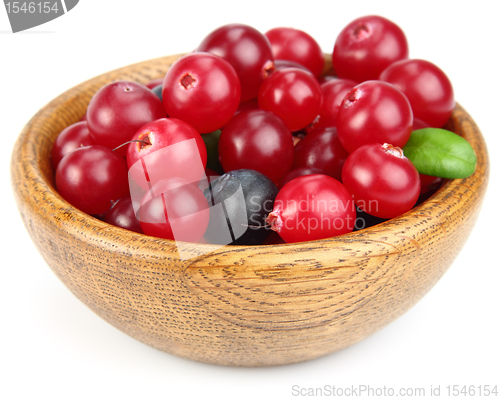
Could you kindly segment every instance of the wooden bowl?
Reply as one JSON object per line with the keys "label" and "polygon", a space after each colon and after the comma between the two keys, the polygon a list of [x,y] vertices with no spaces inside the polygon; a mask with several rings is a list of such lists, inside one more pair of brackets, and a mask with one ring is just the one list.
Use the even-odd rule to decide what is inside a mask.
{"label": "wooden bowl", "polygon": [[[261,246],[225,246],[203,255],[199,245],[191,245],[192,259],[180,260],[174,242],[122,230],[83,213],[61,198],[55,188],[54,175],[50,162],[51,147],[59,131],[82,118],[93,94],[106,83],[120,79],[133,80],[143,83],[163,76],[168,68],[179,56],[168,56],[119,69],[94,78],[62,94],[39,111],[28,123],[17,140],[11,161],[12,184],[20,214],[36,246],[54,272],[76,296],[105,320],[132,337],[165,352],[206,363],[237,366],[266,366],[294,363],[312,359],[340,350],[369,336],[408,310],[436,283],[452,263],[467,239],[479,214],[488,179],[488,156],[483,138],[476,125],[464,109],[458,105],[446,127],[467,139],[476,151],[478,162],[476,172],[468,178],[446,181],[432,197],[402,216],[363,230],[331,239],[293,244]],[[333,73],[326,56],[325,73]]]}

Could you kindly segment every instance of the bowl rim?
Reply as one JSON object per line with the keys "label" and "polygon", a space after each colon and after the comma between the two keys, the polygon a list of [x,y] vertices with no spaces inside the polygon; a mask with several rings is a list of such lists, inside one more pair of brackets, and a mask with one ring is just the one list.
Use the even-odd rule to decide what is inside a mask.
{"label": "bowl rim", "polygon": [[[35,114],[26,125],[17,139],[11,156],[11,181],[18,208],[29,207],[35,212],[39,205],[26,195],[26,191],[33,190],[40,193],[46,201],[50,201],[52,205],[52,212],[45,216],[55,219],[61,228],[76,231],[71,222],[78,221],[80,228],[96,231],[105,231],[111,234],[113,238],[124,237],[112,243],[118,248],[124,243],[141,243],[140,247],[151,250],[150,256],[158,257],[158,249],[163,249],[167,255],[185,266],[186,262],[178,258],[175,240],[163,239],[129,231],[109,224],[81,211],[62,198],[56,190],[54,177],[48,179],[47,172],[52,169],[49,157],[41,160],[41,153],[45,154],[40,147],[32,144],[43,142],[46,147],[57,137],[56,130],[78,121],[83,116],[75,112],[64,114],[64,106],[70,101],[80,109],[86,108],[90,93],[94,93],[104,84],[114,80],[113,77],[119,76],[124,80],[132,78],[138,82],[136,74],[140,74],[141,84],[163,75],[170,65],[184,54],[176,54],[132,64],[94,77],[64,92],[52,100]],[[454,131],[462,127],[461,135],[470,142],[479,158],[476,170],[469,178],[450,180],[444,180],[439,189],[423,202],[400,216],[360,230],[334,237],[304,242],[261,245],[234,245],[218,246],[212,251],[206,250],[214,245],[200,243],[189,246],[194,256],[187,261],[188,265],[201,257],[214,257],[223,253],[244,253],[265,247],[271,252],[278,248],[293,252],[300,251],[307,247],[331,245],[361,241],[366,241],[369,235],[382,231],[386,232],[401,227],[402,221],[410,221],[421,215],[426,205],[431,202],[447,204],[444,200],[453,199],[445,195],[458,186],[472,187],[474,182],[485,191],[487,185],[489,170],[488,156],[485,142],[478,127],[466,111],[457,103],[448,124]],[[457,206],[464,204],[475,194],[470,190],[469,193],[454,199]],[[328,57],[325,53],[325,66],[323,75],[331,75],[333,71]],[[25,188],[21,188],[16,182],[21,182],[19,169],[32,179],[23,180]],[[58,129],[54,127],[54,112],[60,112],[57,125]],[[112,239],[108,237],[108,246]],[[22,161],[23,157],[30,162]],[[198,249],[202,254],[197,255]]]}

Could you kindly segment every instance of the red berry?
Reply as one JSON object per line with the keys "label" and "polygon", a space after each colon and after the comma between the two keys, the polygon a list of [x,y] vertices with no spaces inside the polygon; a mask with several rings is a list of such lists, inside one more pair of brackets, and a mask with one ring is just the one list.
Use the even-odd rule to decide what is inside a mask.
{"label": "red berry", "polygon": [[254,28],[243,24],[228,24],[218,28],[206,36],[197,48],[198,52],[207,52],[215,54],[227,60],[234,68],[239,78],[241,86],[241,101],[245,101],[256,97],[261,83],[266,76],[274,69],[272,52],[268,39],[260,32]]}
{"label": "red berry", "polygon": [[359,82],[376,79],[385,68],[394,62],[408,57],[408,46],[406,38],[402,30],[397,25],[385,18],[374,15],[357,18],[350,23],[341,31],[336,40],[332,57],[333,67],[339,77],[353,80]]}
{"label": "red berry", "polygon": [[139,220],[137,219],[130,195],[128,194],[116,201],[109,210],[105,213],[104,221],[112,225],[138,233],[142,233],[142,231]]}
{"label": "red berry", "polygon": [[302,65],[296,62],[288,60],[284,60],[276,59],[274,61],[274,66],[275,68],[273,72],[287,68],[296,68],[301,69],[312,74],[312,73],[309,69]]}
{"label": "red berry", "polygon": [[[145,124],[160,118],[167,117],[162,103],[156,95],[149,89],[138,83],[126,81],[118,81],[103,86],[92,98],[87,109],[87,119],[89,130],[94,141],[100,145],[113,149],[130,140],[137,130]],[[116,150],[121,154],[126,155],[126,146]]]}
{"label": "red berry", "polygon": [[365,144],[372,143],[390,143],[397,147],[403,147],[411,136],[413,120],[411,105],[405,95],[393,85],[380,81],[366,81],[356,86],[344,97],[337,116],[337,126],[339,138],[342,145],[347,151],[351,152]]}
{"label": "red berry", "polygon": [[301,167],[293,169],[286,174],[282,179],[279,186],[280,189],[286,184],[292,180],[301,176],[311,175],[316,174],[325,174],[324,171],[318,168]]}
{"label": "red berry", "polygon": [[323,101],[322,106],[319,112],[319,116],[318,121],[313,124],[312,129],[316,129],[320,127],[331,127],[337,125],[337,117],[340,106],[344,97],[356,84],[354,81],[345,79],[336,79],[332,80],[328,80],[321,84],[321,88],[323,96]]}
{"label": "red berry", "polygon": [[301,69],[289,68],[275,72],[264,81],[260,88],[258,96],[258,103],[260,108],[266,110],[271,111],[280,117],[291,131],[297,131],[305,127],[314,121],[318,114],[322,104],[322,95],[321,88],[315,77]]}
{"label": "red berry", "polygon": [[396,217],[410,210],[415,204],[418,198],[420,190],[420,182],[419,173],[409,159],[405,157],[402,150],[389,144],[381,144],[375,143],[362,146],[349,155],[344,165],[342,176],[343,183],[352,194],[357,206],[363,211],[374,216],[387,219]]}
{"label": "red berry", "polygon": [[219,141],[219,156],[224,172],[240,169],[252,169],[262,173],[276,183],[289,171],[292,165],[294,153],[293,139],[290,131],[279,117],[271,112],[264,110],[249,110],[237,113],[223,129]]}
{"label": "red berry", "polygon": [[308,175],[294,179],[286,184],[279,192],[275,200],[273,210],[267,218],[267,222],[271,225],[271,229],[275,230],[287,243],[322,239],[347,233],[353,230],[356,217],[356,212],[351,195],[344,185],[335,179],[325,175]]}
{"label": "red berry", "polygon": [[316,40],[307,33],[297,29],[284,27],[279,27],[270,30],[265,33],[270,42],[273,55],[275,60],[280,59],[292,61],[304,66],[316,77],[320,76],[323,70],[324,59],[322,50]]}
{"label": "red berry", "polygon": [[190,183],[180,178],[172,178],[159,181],[154,184],[144,197],[139,210],[139,220],[144,233],[151,236],[185,242],[197,242],[204,234],[208,226],[210,213],[207,202],[202,192],[194,183]]}
{"label": "red berry", "polygon": [[87,214],[96,215],[106,213],[113,203],[128,193],[129,188],[127,167],[124,159],[107,147],[95,145],[78,148],[65,156],[60,162],[56,171],[56,187],[62,197],[74,206]]}
{"label": "red berry", "polygon": [[61,159],[70,152],[80,147],[92,145],[96,142],[91,138],[86,121],[80,121],[69,126],[60,132],[54,143],[52,148],[51,159],[54,170],[56,169]]}
{"label": "red berry", "polygon": [[180,177],[189,182],[198,182],[203,176],[207,161],[207,154],[205,144],[200,134],[189,124],[181,120],[173,118],[164,118],[152,122],[139,129],[133,137],[134,142],[128,145],[127,162],[131,175],[136,183],[145,190],[152,184],[167,178]]}
{"label": "red berry", "polygon": [[424,121],[432,127],[440,128],[447,122],[451,115],[455,106],[454,94],[452,84],[446,75],[439,67],[425,60],[413,59],[397,61],[387,67],[380,75],[380,79],[390,83],[397,87],[406,95],[412,107],[414,116]]}
{"label": "red berry", "polygon": [[324,128],[319,128],[309,133],[301,140],[296,144],[294,157],[293,168],[305,167],[322,169],[323,173],[341,181],[342,167],[349,154],[342,146],[338,137],[337,130],[335,127],[328,127]]}
{"label": "red berry", "polygon": [[209,133],[223,127],[235,113],[240,101],[241,89],[238,77],[233,67],[224,59],[209,53],[198,52],[188,54],[180,58],[170,67],[165,76],[163,84],[162,97],[166,112],[170,117],[177,118],[189,123],[200,133]]}

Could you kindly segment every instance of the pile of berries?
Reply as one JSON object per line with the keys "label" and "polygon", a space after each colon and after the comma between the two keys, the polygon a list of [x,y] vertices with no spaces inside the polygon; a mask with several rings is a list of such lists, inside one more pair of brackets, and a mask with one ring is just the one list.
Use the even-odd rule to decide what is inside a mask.
{"label": "pile of berries", "polygon": [[[241,24],[224,25],[207,35],[194,52],[184,55],[170,67],[163,78],[144,85],[129,81],[115,81],[101,88],[90,101],[85,118],[61,131],[54,144],[51,159],[56,175],[56,186],[61,196],[79,209],[119,227],[157,237],[193,242],[231,244],[259,244],[283,241],[294,242],[327,238],[349,232],[408,212],[423,195],[438,186],[441,178],[421,175],[402,150],[414,130],[428,127],[441,128],[451,116],[455,104],[451,82],[438,67],[427,61],[409,58],[408,45],[403,31],[391,21],[379,16],[366,16],[352,21],[340,33],[333,48],[332,61],[336,76],[323,76],[324,55],[316,41],[305,32],[291,28],[274,28],[264,34],[249,26]],[[272,230],[278,233],[279,238],[269,236]]]}

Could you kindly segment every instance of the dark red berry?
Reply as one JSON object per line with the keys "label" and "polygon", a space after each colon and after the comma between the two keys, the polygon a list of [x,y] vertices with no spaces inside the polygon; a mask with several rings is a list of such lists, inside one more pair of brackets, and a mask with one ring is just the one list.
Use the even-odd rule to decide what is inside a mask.
{"label": "dark red berry", "polygon": [[261,83],[266,76],[274,69],[273,58],[270,44],[266,36],[254,28],[243,24],[229,24],[217,28],[205,37],[198,47],[196,51],[213,53],[227,60],[234,68],[239,78],[241,86],[241,101],[249,100],[256,97]]}
{"label": "dark red berry", "polygon": [[396,62],[387,67],[380,75],[381,80],[391,83],[402,91],[406,96],[412,106],[414,117],[422,120],[432,127],[440,128],[447,122],[451,115],[455,106],[454,94],[452,85],[449,79],[446,75],[440,68],[426,60],[411,59]]}
{"label": "dark red berry", "polygon": [[224,172],[240,169],[252,169],[262,173],[276,183],[290,170],[293,160],[294,150],[292,134],[281,119],[272,112],[264,110],[250,110],[237,113],[223,129],[219,141],[219,156]]}
{"label": "dark red berry", "polygon": [[51,160],[54,170],[56,169],[61,159],[66,155],[77,148],[96,144],[90,135],[86,121],[80,121],[69,126],[62,131],[61,132],[56,139],[52,147]]}
{"label": "dark red berry", "polygon": [[170,117],[177,118],[189,123],[200,133],[209,133],[223,127],[235,113],[239,105],[241,94],[239,79],[234,69],[226,60],[213,54],[201,52],[194,52],[186,55],[177,60],[167,71],[163,84],[162,97],[166,112]]}
{"label": "dark red berry", "polygon": [[337,129],[334,127],[327,127],[325,128],[319,128],[307,134],[301,141],[296,144],[294,157],[293,168],[299,168],[303,167],[312,168],[317,168],[323,171],[323,173],[341,181],[342,169],[343,165],[349,154],[342,146],[338,137]]}
{"label": "dark red berry", "polygon": [[292,61],[304,66],[316,77],[320,76],[323,70],[324,59],[322,50],[316,40],[307,33],[297,29],[285,27],[279,27],[270,30],[265,33],[271,44],[273,55],[275,60],[279,59]]}
{"label": "dark red berry", "polygon": [[380,81],[366,81],[354,87],[344,98],[338,112],[337,119],[338,136],[342,145],[347,151],[351,152],[365,144],[372,143],[390,143],[397,147],[403,147],[410,137],[412,130],[413,118],[411,106],[405,95],[393,85]]}
{"label": "dark red berry", "polygon": [[[162,103],[156,95],[148,88],[138,83],[127,81],[117,81],[104,86],[93,96],[88,106],[87,115],[88,128],[94,141],[100,145],[113,149],[130,140],[137,130],[147,123],[167,116]],[[126,146],[117,151],[125,156]]]}
{"label": "dark red berry", "polygon": [[266,110],[271,111],[280,117],[291,131],[297,131],[312,123],[317,116],[321,107],[323,101],[321,88],[315,77],[309,73],[301,69],[293,68],[288,68],[275,72],[263,82],[260,88],[258,96],[258,103],[260,108]]}
{"label": "dark red berry", "polygon": [[64,157],[60,162],[56,171],[56,187],[61,196],[75,207],[88,214],[95,215],[106,213],[113,203],[128,193],[129,189],[127,166],[123,157],[106,147],[98,145],[92,145],[76,149]]}
{"label": "dark red berry", "polygon": [[340,32],[336,40],[332,57],[333,67],[339,77],[360,82],[368,80],[378,79],[381,72],[387,67],[394,62],[408,57],[408,46],[406,38],[401,28],[388,19],[375,15],[371,15],[355,19]]}
{"label": "dark red berry", "polygon": [[282,187],[275,200],[273,210],[267,218],[267,222],[271,225],[271,229],[275,231],[288,243],[322,239],[351,232],[354,228],[356,216],[356,210],[351,195],[344,185],[335,179],[325,175],[307,175],[292,180]]}
{"label": "dark red berry", "polygon": [[420,182],[419,173],[409,159],[405,157],[402,150],[389,144],[381,144],[375,143],[362,146],[349,155],[344,165],[342,176],[343,183],[352,194],[357,206],[363,211],[374,216],[387,219],[396,217],[408,211],[416,204],[420,191]]}
{"label": "dark red berry", "polygon": [[104,217],[104,221],[110,224],[133,232],[142,233],[142,231],[139,220],[137,219],[130,195],[126,195],[115,202],[112,206],[106,213]]}

